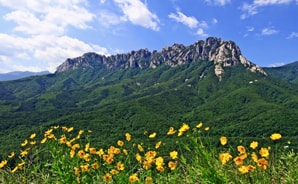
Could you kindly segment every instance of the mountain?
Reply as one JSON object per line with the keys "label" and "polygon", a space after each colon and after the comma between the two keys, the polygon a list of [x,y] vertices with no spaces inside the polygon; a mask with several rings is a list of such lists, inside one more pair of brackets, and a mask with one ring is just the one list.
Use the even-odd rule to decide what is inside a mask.
{"label": "mountain", "polygon": [[95,135],[94,141],[102,146],[120,139],[125,132],[131,132],[136,138],[143,136],[144,130],[155,131],[160,135],[170,126],[178,127],[183,121],[195,126],[200,121],[211,127],[210,137],[224,135],[237,139],[241,138],[254,139],[258,137],[267,137],[274,132],[280,132],[284,137],[284,141],[291,140],[293,149],[298,147],[297,127],[298,117],[298,88],[296,84],[281,80],[271,75],[261,68],[246,59],[242,54],[238,46],[233,41],[224,41],[218,38],[209,38],[204,41],[199,41],[189,46],[178,44],[156,51],[150,52],[146,49],[110,56],[104,56],[93,53],[87,53],[80,57],[68,59],[58,67],[55,73],[46,75],[29,77],[13,81],[0,82],[0,144],[2,148],[0,155],[15,149],[18,143],[33,132],[40,132],[52,125],[58,125],[73,126],[77,129],[91,129]]}
{"label": "mountain", "polygon": [[48,74],[50,73],[47,71],[37,72],[21,71],[13,71],[15,72],[4,73],[0,73],[0,81],[16,80],[19,79],[31,76],[43,75]]}
{"label": "mountain", "polygon": [[263,68],[269,75],[277,78],[280,79],[293,83],[298,84],[298,61],[292,63],[278,67],[271,67]]}

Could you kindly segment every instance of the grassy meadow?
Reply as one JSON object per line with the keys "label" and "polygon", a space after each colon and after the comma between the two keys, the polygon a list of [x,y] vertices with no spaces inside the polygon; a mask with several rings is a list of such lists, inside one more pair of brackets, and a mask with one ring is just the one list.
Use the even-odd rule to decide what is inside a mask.
{"label": "grassy meadow", "polygon": [[90,130],[78,130],[73,127],[59,126],[53,126],[39,132],[33,132],[12,152],[4,159],[0,161],[0,183],[72,183],[143,183],[147,184],[154,183],[187,183],[191,184],[208,183],[262,183],[266,184],[285,183],[293,184],[298,182],[297,153],[291,149],[291,141],[285,142],[282,135],[277,132],[270,133],[271,136],[257,140],[232,140],[226,135],[216,138],[208,137],[212,127],[206,126],[201,122],[192,127],[185,123],[178,127],[170,127],[164,131],[164,135],[160,135],[155,132],[145,131],[143,137],[135,137],[129,132],[123,132],[123,138],[107,147],[102,147],[93,143],[92,138],[95,134]]}

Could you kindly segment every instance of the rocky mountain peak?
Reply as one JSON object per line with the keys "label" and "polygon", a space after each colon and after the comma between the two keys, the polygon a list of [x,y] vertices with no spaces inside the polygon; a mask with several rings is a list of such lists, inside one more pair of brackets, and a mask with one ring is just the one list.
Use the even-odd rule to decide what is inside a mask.
{"label": "rocky mountain peak", "polygon": [[123,54],[118,54],[109,56],[99,55],[95,53],[87,53],[80,57],[68,59],[57,68],[57,73],[80,68],[88,68],[107,69],[111,71],[120,69],[135,68],[155,68],[163,64],[173,67],[183,64],[192,62],[209,61],[214,63],[215,67],[215,73],[220,79],[224,73],[224,67],[231,67],[240,64],[244,65],[248,69],[253,72],[259,72],[265,75],[267,75],[263,69],[248,60],[242,55],[239,47],[232,41],[225,41],[219,38],[209,37],[205,41],[201,40],[191,45],[187,46],[176,43],[171,46],[165,47],[159,52],[155,51],[151,52],[147,49],[142,49]]}

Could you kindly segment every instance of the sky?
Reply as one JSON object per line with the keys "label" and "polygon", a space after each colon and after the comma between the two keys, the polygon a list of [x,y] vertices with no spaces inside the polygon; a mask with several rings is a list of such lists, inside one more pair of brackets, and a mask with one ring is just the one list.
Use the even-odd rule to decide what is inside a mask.
{"label": "sky", "polygon": [[89,52],[94,52],[104,55],[112,55],[146,48],[150,51],[155,50],[159,51],[163,48],[178,43],[187,46],[200,40],[204,40],[208,37],[217,37],[227,41],[232,39],[240,48],[242,53],[247,59],[260,66],[265,67],[278,66],[298,61],[298,0],[246,0],[242,1],[236,0],[0,0],[0,73],[15,71],[30,71],[34,72],[45,71],[55,72],[56,68],[68,58],[74,58]]}

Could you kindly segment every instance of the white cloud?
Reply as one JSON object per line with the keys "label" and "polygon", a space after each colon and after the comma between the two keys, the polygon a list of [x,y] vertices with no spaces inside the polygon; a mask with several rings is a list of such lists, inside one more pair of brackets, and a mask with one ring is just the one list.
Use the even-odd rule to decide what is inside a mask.
{"label": "white cloud", "polygon": [[213,18],[212,22],[213,24],[217,24],[218,22],[219,21],[215,18]]}
{"label": "white cloud", "polygon": [[261,32],[262,35],[271,35],[279,33],[278,32],[278,30],[271,28],[263,28]]}
{"label": "white cloud", "polygon": [[291,33],[287,38],[287,39],[296,38],[298,37],[298,32],[291,32]]}
{"label": "white cloud", "polygon": [[231,0],[205,0],[206,3],[219,6],[223,6],[231,2]]}
{"label": "white cloud", "polygon": [[268,67],[277,67],[285,65],[285,63],[283,62],[279,62],[275,63],[268,65]]}
{"label": "white cloud", "polygon": [[[187,16],[181,12],[179,11],[177,11],[176,14],[172,13],[167,16],[172,19],[189,27],[190,28],[195,28],[197,27],[199,23],[197,19],[194,17]],[[204,24],[206,24],[205,22]]]}
{"label": "white cloud", "polygon": [[206,34],[202,28],[199,28],[196,33],[196,35],[197,35],[204,38],[209,36],[210,35]]}
{"label": "white cloud", "polygon": [[265,6],[269,5],[282,4],[287,4],[293,1],[294,0],[254,0],[254,1],[253,3],[258,6]]}
{"label": "white cloud", "polygon": [[146,5],[139,0],[114,0],[114,1],[121,9],[124,15],[121,18],[122,21],[129,21],[136,25],[137,25],[157,31],[159,30],[159,25],[158,27],[159,20],[156,14],[152,13],[147,7]]}
{"label": "white cloud", "polygon": [[[258,8],[261,7],[272,5],[288,4],[294,1],[295,0],[255,0],[250,4],[244,2],[241,8],[240,9],[244,12],[240,17],[241,19],[245,19],[250,16],[252,16],[258,13]],[[296,0],[297,1],[298,3],[298,0]]]}
{"label": "white cloud", "polygon": [[255,30],[254,27],[249,27],[251,26],[247,27],[247,31],[250,32],[254,31]]}
{"label": "white cloud", "polygon": [[93,20],[95,16],[93,13],[89,12],[87,8],[88,4],[86,0],[50,0],[41,0],[37,1],[27,0],[0,0],[0,6],[4,6],[8,8],[8,12],[3,16],[3,20],[15,23],[16,26],[11,30],[15,32],[13,33],[8,32],[4,33],[0,33],[0,38],[1,42],[0,47],[0,58],[1,68],[0,72],[21,70],[34,71],[48,70],[54,72],[57,66],[62,63],[65,59],[79,56],[86,52],[96,52],[100,54],[108,54],[107,49],[100,46],[84,42],[76,38],[72,38],[66,35],[68,27],[71,27],[83,30],[92,28],[89,25]]}
{"label": "white cloud", "polygon": [[66,58],[70,58],[82,55],[82,53],[91,52],[95,52],[107,55],[108,53],[107,49],[104,48],[97,45],[93,45],[85,43],[77,39],[66,36],[58,36],[40,35],[27,38],[12,36],[5,34],[0,34],[0,40],[4,43],[0,45],[0,59],[6,61],[9,65],[11,71],[16,70],[25,70],[35,71],[48,70],[54,72],[57,66],[63,62]]}

